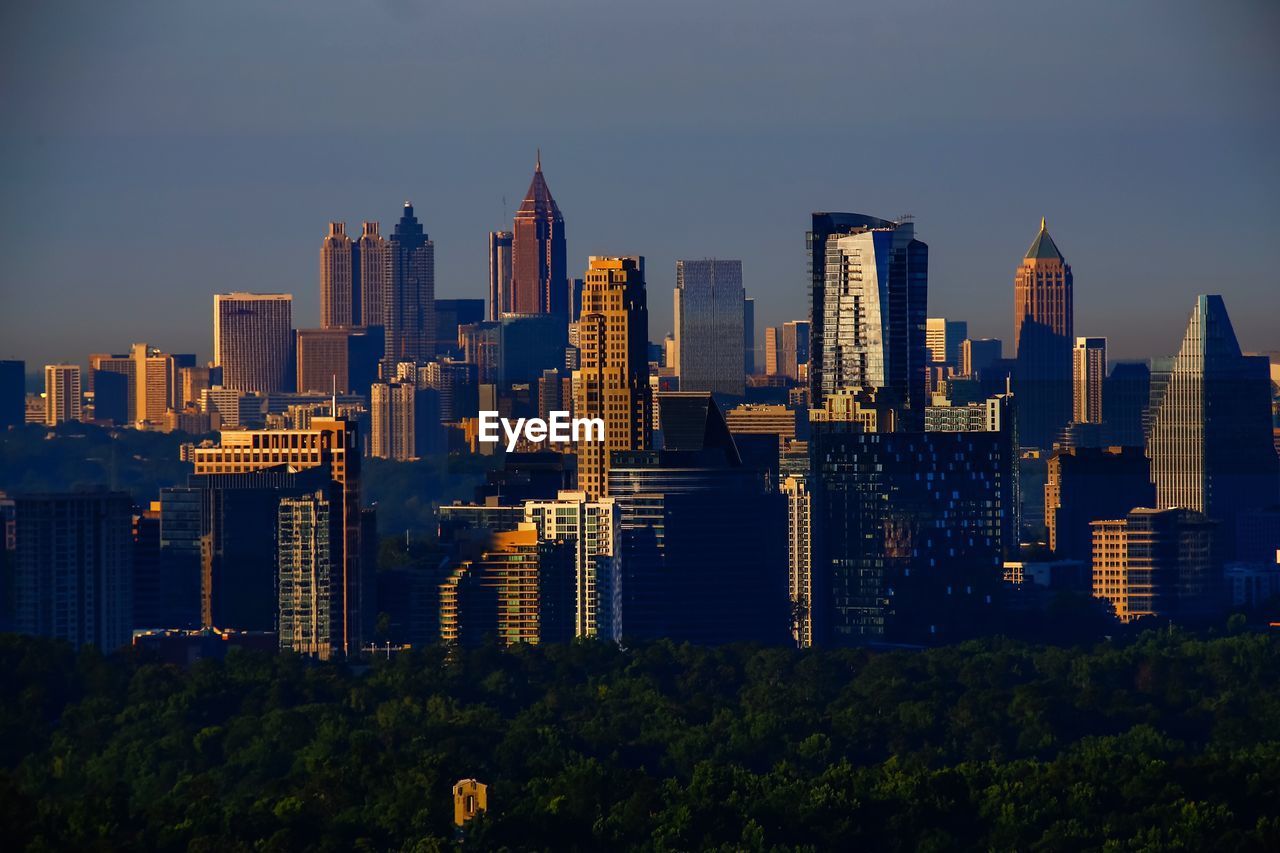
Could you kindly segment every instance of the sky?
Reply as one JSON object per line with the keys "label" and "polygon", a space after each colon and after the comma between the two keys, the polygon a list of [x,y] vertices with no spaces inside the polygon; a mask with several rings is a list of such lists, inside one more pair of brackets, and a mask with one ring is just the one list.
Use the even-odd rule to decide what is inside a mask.
{"label": "sky", "polygon": [[580,276],[588,255],[646,255],[652,341],[669,331],[676,258],[741,258],[747,292],[756,299],[757,329],[808,314],[804,235],[814,209],[914,217],[918,236],[930,245],[929,315],[968,320],[971,335],[1011,339],[1014,271],[1043,217],[1074,270],[1076,334],[1106,336],[1112,358],[1138,358],[1175,352],[1196,293],[1221,293],[1245,350],[1280,350],[1280,265],[1275,262],[1280,195],[1280,5],[1262,0],[1123,2],[836,2],[521,0],[334,2],[54,1],[2,4],[0,38],[0,358],[85,361],[89,352],[125,350],[133,341],[210,357],[213,293],[237,290],[294,293],[294,326],[318,326],[318,251],[328,221],[382,220],[385,233],[410,199],[435,243],[437,297],[484,297],[487,287],[487,232],[509,226],[541,147],[544,172],[566,220],[570,272]]}

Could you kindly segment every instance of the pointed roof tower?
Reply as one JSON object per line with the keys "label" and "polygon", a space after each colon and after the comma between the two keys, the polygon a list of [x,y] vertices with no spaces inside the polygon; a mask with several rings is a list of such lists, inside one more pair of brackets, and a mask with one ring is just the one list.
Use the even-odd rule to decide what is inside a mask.
{"label": "pointed roof tower", "polygon": [[1042,217],[1040,229],[1036,237],[1024,257],[1028,259],[1055,260],[1066,260],[1047,231],[1046,219]]}
{"label": "pointed roof tower", "polygon": [[548,187],[541,168],[540,155],[540,148],[536,154],[534,177],[516,215],[516,219],[527,218],[550,218],[562,221],[562,215]]}

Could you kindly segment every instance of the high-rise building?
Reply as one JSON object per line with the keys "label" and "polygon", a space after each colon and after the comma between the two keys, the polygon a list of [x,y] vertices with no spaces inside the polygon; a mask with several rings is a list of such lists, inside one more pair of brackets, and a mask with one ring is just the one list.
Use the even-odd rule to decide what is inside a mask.
{"label": "high-rise building", "polygon": [[1009,399],[996,399],[993,429],[967,431],[871,432],[860,421],[814,421],[809,442],[813,498],[813,569],[815,597],[812,613],[815,642],[841,645],[882,641],[931,642],[975,633],[989,612],[1002,580],[1003,559],[1017,547],[1017,461]]}
{"label": "high-rise building", "polygon": [[592,501],[582,491],[560,491],[555,500],[531,500],[524,504],[524,520],[535,524],[541,539],[568,542],[574,558],[574,636],[620,641],[621,592],[620,588],[621,546],[620,512],[616,501],[610,497]]}
{"label": "high-rise building", "polygon": [[[349,655],[359,650],[364,632],[365,595],[372,595],[373,589],[362,573],[370,567],[362,566],[360,476],[360,446],[356,424],[344,418],[315,418],[308,429],[223,431],[219,448],[195,447],[193,458],[196,475],[249,473],[284,466],[300,471],[324,467],[335,486],[334,502],[339,513],[341,534],[341,559],[334,578],[335,594],[342,602],[341,650]],[[274,525],[275,516],[273,511],[266,517]]]}
{"label": "high-rise building", "polygon": [[1073,421],[1077,423],[1098,424],[1103,423],[1103,387],[1106,376],[1106,338],[1096,337],[1076,337],[1073,352]]}
{"label": "high-rise building", "polygon": [[14,495],[15,572],[13,581],[16,629],[21,633],[51,637],[79,646],[92,644],[107,653],[130,643],[132,627],[132,508],[129,494],[116,492],[85,492],[69,494]]}
{"label": "high-rise building", "polygon": [[814,639],[812,611],[814,599],[812,555],[812,495],[809,489],[807,475],[790,475],[781,482],[781,493],[786,496],[788,508],[788,577],[792,638],[798,648],[807,648],[813,645]]}
{"label": "high-rise building", "polygon": [[278,637],[281,649],[324,659],[341,651],[342,599],[335,595],[334,574],[340,563],[341,526],[335,523],[341,516],[330,502],[328,493],[322,489],[305,495],[281,497],[278,504],[276,537]]}
{"label": "high-rise building", "polygon": [[516,530],[505,532],[476,531],[469,553],[440,586],[440,631],[443,642],[466,646],[478,645],[488,637],[495,637],[504,646],[526,643],[568,642],[574,635],[574,576],[568,543],[563,540],[550,541],[540,536],[535,524],[521,522]]}
{"label": "high-rise building", "polygon": [[168,487],[160,490],[160,552],[159,556],[161,617],[159,621],[162,627],[192,629],[201,627],[202,555],[202,493],[200,489],[188,487]]}
{"label": "high-rise building", "polygon": [[417,427],[416,406],[418,398],[418,390],[413,382],[373,383],[370,393],[370,457],[406,461],[418,459],[416,444]]}
{"label": "high-rise building", "polygon": [[926,347],[929,351],[929,360],[934,363],[942,363],[959,368],[961,360],[961,343],[968,338],[967,321],[950,321],[944,318],[926,318]]}
{"label": "high-rise building", "polygon": [[322,242],[320,253],[320,307],[321,327],[325,329],[347,327],[359,323],[359,272],[355,265],[356,256],[353,252],[353,242],[347,234],[344,222],[329,222],[327,235]]}
{"label": "high-rise building", "polygon": [[25,372],[25,362],[18,360],[0,360],[0,431],[12,427],[20,427],[24,424]]}
{"label": "high-rise building", "polygon": [[1149,506],[1154,500],[1155,493],[1149,477],[1150,468],[1144,450],[1140,447],[1077,448],[1056,449],[1049,458],[1047,479],[1044,489],[1044,508],[1049,547],[1056,559],[1081,561],[1087,569],[1092,563],[1092,521],[1123,517],[1133,508]]}
{"label": "high-rise building", "polygon": [[985,339],[967,339],[962,342],[960,352],[960,361],[958,368],[961,375],[967,377],[975,377],[1002,359],[1002,343],[1000,339],[989,338]]}
{"label": "high-rise building", "polygon": [[1145,363],[1117,363],[1103,384],[1103,410],[1104,432],[1108,444],[1118,446],[1145,446],[1145,419],[1150,397],[1151,371]]}
{"label": "high-rise building", "polygon": [[755,302],[754,298],[747,297],[744,302],[743,346],[744,358],[744,374],[748,376],[754,375],[756,368]]}
{"label": "high-rise building", "polygon": [[360,239],[353,246],[353,269],[358,281],[358,300],[360,311],[357,323],[369,327],[382,327],[386,326],[385,309],[391,272],[391,262],[387,240],[380,235],[380,223],[365,221]]}
{"label": "high-rise building", "polygon": [[214,298],[214,366],[222,368],[222,386],[228,390],[268,393],[291,390],[291,371],[293,359],[292,294],[258,294],[238,292],[226,294],[216,294]]}
{"label": "high-rise building", "polygon": [[688,391],[706,391],[729,397],[742,397],[744,392],[743,349],[745,314],[741,260],[677,260],[674,299],[674,316],[676,351],[675,371],[680,378],[680,389]]}
{"label": "high-rise building", "polygon": [[54,364],[45,366],[45,425],[55,425],[69,421],[79,421],[82,417],[81,367],[77,364]]}
{"label": "high-rise building", "polygon": [[742,435],[774,435],[780,441],[790,441],[796,438],[798,423],[798,414],[796,410],[780,404],[743,404],[726,411],[725,418],[728,428],[735,439]]}
{"label": "high-rise building", "polygon": [[810,332],[811,324],[807,321],[787,321],[780,328],[778,364],[778,371],[790,379],[797,381],[802,379],[802,369],[806,368],[810,359]]}
{"label": "high-rise building", "polygon": [[503,313],[513,313],[512,296],[512,255],[513,233],[508,231],[495,231],[489,233],[489,295],[486,319],[492,322],[498,321]]}
{"label": "high-rise building", "polygon": [[765,375],[774,376],[781,374],[781,329],[777,327],[765,327]]}
{"label": "high-rise building", "polygon": [[189,405],[198,405],[202,402],[203,392],[217,384],[214,380],[214,369],[207,367],[183,367],[178,369],[178,404],[176,408],[180,410],[185,408]]}
{"label": "high-rise building", "polygon": [[349,338],[353,332],[348,328],[299,329],[296,333],[297,389],[300,393],[346,393],[350,390],[349,377]]}
{"label": "high-rise building", "polygon": [[435,300],[436,318],[436,354],[456,355],[461,347],[459,340],[459,328],[484,321],[486,310],[485,299],[451,298]]}
{"label": "high-rise building", "polygon": [[434,245],[415,216],[412,204],[406,201],[403,213],[387,245],[389,269],[384,307],[385,337],[384,375],[389,376],[398,362],[426,363],[434,357],[436,332],[434,270]]}
{"label": "high-rise building", "polygon": [[667,638],[703,644],[753,641],[773,644],[786,642],[789,624],[786,581],[782,568],[786,562],[785,502],[780,494],[769,492],[758,470],[745,466],[710,393],[668,392],[658,396],[663,449],[616,453],[609,471],[609,493],[620,506],[622,533],[622,637],[638,639]]}
{"label": "high-rise building", "polygon": [[159,424],[167,411],[177,408],[177,369],[174,357],[144,343],[134,343],[131,349],[131,357],[134,362],[134,388],[136,395],[133,411],[134,420],[139,423]]}
{"label": "high-rise building", "polygon": [[850,233],[826,240],[825,277],[822,302],[822,347],[820,364],[814,364],[817,319],[811,329],[810,376],[819,373],[812,405],[820,405],[822,397],[846,388],[874,388],[891,395],[902,419],[910,428],[919,429],[926,400],[925,325],[926,317],[928,245],[915,238],[913,222],[893,222],[865,217],[867,223],[850,229]]}
{"label": "high-rise building", "polygon": [[539,153],[530,187],[515,216],[511,246],[512,282],[511,312],[523,314],[548,313],[558,315],[567,326],[570,312],[565,241],[565,226],[564,219],[549,190],[541,169]]}
{"label": "high-rise building", "polygon": [[1221,581],[1221,568],[1214,551],[1215,524],[1200,513],[1184,509],[1135,508],[1120,519],[1092,521],[1092,564],[1093,596],[1110,601],[1120,622],[1129,622],[1144,617],[1166,617],[1192,621],[1205,620],[1220,612],[1225,602]]}
{"label": "high-rise building", "polygon": [[651,399],[649,392],[647,354],[648,320],[643,257],[625,257],[590,257],[583,290],[581,315],[577,324],[578,348],[581,354],[580,367],[573,372],[574,412],[577,418],[598,418],[604,421],[604,437],[600,442],[585,434],[578,448],[578,487],[593,500],[605,496],[609,487],[608,472],[612,452],[645,449],[649,446]]}
{"label": "high-rise building", "polygon": [[1224,557],[1233,558],[1236,518],[1241,511],[1274,505],[1278,498],[1277,455],[1271,432],[1271,396],[1268,361],[1265,356],[1243,356],[1221,296],[1203,295],[1197,297],[1180,349],[1166,377],[1152,383],[1150,442],[1148,448],[1158,508],[1178,507],[1201,512],[1221,524],[1217,532]]}
{"label": "high-rise building", "polygon": [[1073,282],[1071,268],[1049,234],[1043,217],[1040,230],[1015,274],[1014,336],[1017,362],[1015,391],[1019,399],[1021,439],[1026,446],[1048,448],[1063,427],[1070,421],[1072,404]]}

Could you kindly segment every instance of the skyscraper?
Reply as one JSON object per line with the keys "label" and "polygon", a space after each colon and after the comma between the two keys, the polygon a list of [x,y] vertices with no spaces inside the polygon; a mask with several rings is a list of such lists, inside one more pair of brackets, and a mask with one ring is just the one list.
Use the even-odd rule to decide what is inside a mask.
{"label": "skyscraper", "polygon": [[524,520],[535,524],[542,540],[568,542],[574,556],[574,636],[619,641],[621,600],[620,585],[621,548],[619,511],[616,500],[607,497],[592,502],[582,491],[560,491],[555,500],[530,500],[524,504]]}
{"label": "skyscraper", "polygon": [[810,321],[796,320],[784,322],[780,329],[778,364],[779,372],[793,380],[800,381],[802,366],[807,367],[810,361],[811,327]]}
{"label": "skyscraper", "polygon": [[791,610],[792,638],[798,648],[810,648],[814,643],[813,616],[814,594],[812,564],[812,495],[809,489],[807,475],[791,475],[783,480],[780,491],[786,496],[788,507],[788,581]]}
{"label": "skyscraper", "polygon": [[230,390],[266,393],[292,390],[291,379],[293,355],[292,294],[258,294],[238,292],[214,295],[214,365],[222,368],[222,386]]}
{"label": "skyscraper", "polygon": [[411,382],[395,382],[391,383],[374,383],[370,390],[370,457],[406,461],[419,458],[415,440],[417,428],[416,417],[417,387]]}
{"label": "skyscraper", "polygon": [[958,367],[960,363],[960,350],[962,342],[968,338],[967,321],[950,321],[944,318],[926,318],[926,347],[929,351],[929,360],[934,363],[944,363],[953,367]]}
{"label": "skyscraper", "polygon": [[778,375],[781,371],[781,331],[779,327],[766,327],[764,335],[765,343],[765,375],[770,376]]}
{"label": "skyscraper", "polygon": [[578,487],[594,500],[607,494],[611,452],[648,448],[651,405],[648,383],[647,345],[648,321],[643,257],[628,257],[590,257],[583,290],[581,315],[577,325],[578,346],[581,354],[580,367],[573,372],[574,415],[580,418],[601,418],[604,422],[603,441],[583,440],[578,447]]}
{"label": "skyscraper", "polygon": [[1089,569],[1092,558],[1092,521],[1123,517],[1135,508],[1149,506],[1156,494],[1150,480],[1150,466],[1142,447],[1080,448],[1059,448],[1049,457],[1047,479],[1044,489],[1044,508],[1049,547],[1057,560],[1079,560]]}
{"label": "skyscraper", "polygon": [[365,595],[372,595],[372,589],[364,577],[363,570],[373,568],[362,566],[360,476],[360,446],[355,422],[342,418],[316,418],[308,429],[222,432],[220,447],[194,449],[195,475],[248,473],[287,465],[300,471],[327,466],[330,478],[338,486],[334,499],[340,514],[342,560],[334,576],[335,595],[342,600],[341,650],[349,655],[360,648],[364,631]]}
{"label": "skyscraper", "polygon": [[45,424],[53,426],[68,421],[79,421],[82,417],[81,367],[77,364],[54,364],[45,366]]}
{"label": "skyscraper", "polygon": [[1145,446],[1145,418],[1150,399],[1151,372],[1146,363],[1117,363],[1103,384],[1103,417],[1108,444],[1120,446]]}
{"label": "skyscraper", "polygon": [[1015,274],[1014,336],[1017,362],[1015,377],[1021,419],[1020,434],[1024,446],[1048,448],[1058,433],[1070,420],[1072,404],[1071,368],[1071,349],[1073,337],[1073,282],[1071,268],[1048,233],[1046,222],[1042,217],[1040,229]]}
{"label": "skyscraper", "polygon": [[1190,620],[1202,620],[1216,615],[1225,603],[1218,565],[1214,555],[1215,524],[1200,513],[1184,509],[1136,508],[1119,519],[1092,522],[1092,567],[1093,595],[1111,602],[1119,621],[1129,622],[1142,617],[1158,616]]}
{"label": "skyscraper", "polygon": [[174,357],[144,343],[134,343],[131,349],[131,357],[134,362],[134,388],[136,399],[133,408],[135,422],[157,424],[161,422],[166,411],[177,408],[177,372]]}
{"label": "skyscraper", "polygon": [[1242,355],[1222,298],[1216,295],[1197,296],[1183,341],[1168,373],[1160,382],[1152,381],[1151,430],[1148,447],[1158,507],[1179,507],[1200,512],[1221,523],[1218,531],[1225,556],[1233,557],[1236,517],[1242,511],[1276,504],[1278,493],[1277,456],[1271,433],[1271,399],[1268,358]]}
{"label": "skyscraper", "polygon": [[810,359],[810,374],[818,367],[820,378],[812,405],[819,406],[822,397],[846,388],[873,388],[890,393],[904,423],[918,429],[926,402],[925,346],[928,246],[915,238],[913,223],[867,219],[867,224],[826,242],[826,273],[822,303],[822,345],[820,366]]}
{"label": "skyscraper", "polygon": [[385,308],[390,277],[390,259],[387,240],[380,235],[380,223],[365,221],[360,239],[353,246],[353,268],[358,278],[359,317],[356,322],[367,327],[386,325]]}
{"label": "skyscraper", "polygon": [[511,283],[511,312],[524,314],[545,313],[555,314],[569,321],[569,304],[564,219],[549,190],[541,169],[539,153],[530,187],[515,216],[511,249],[512,276]]}
{"label": "skyscraper", "polygon": [[676,351],[676,369],[682,391],[705,391],[730,397],[742,397],[744,392],[744,357],[745,294],[742,283],[741,260],[677,260],[674,299],[674,316]]}
{"label": "skyscraper", "polygon": [[383,365],[385,377],[393,374],[395,365],[401,362],[425,363],[434,357],[436,322],[434,300],[434,246],[416,217],[411,203],[406,201],[403,213],[388,243],[389,269],[387,296],[384,305],[386,347]]}
{"label": "skyscraper", "polygon": [[749,376],[754,375],[756,370],[755,299],[753,298],[746,298],[744,304],[743,348],[744,356],[744,375]]}
{"label": "skyscraper", "polygon": [[320,315],[322,328],[348,327],[357,323],[359,314],[358,271],[354,264],[353,243],[346,233],[344,222],[329,222],[328,234],[323,240],[320,252]]}
{"label": "skyscraper", "polygon": [[12,426],[19,427],[24,424],[25,412],[25,362],[18,360],[0,360],[0,431]]}
{"label": "skyscraper", "polygon": [[486,318],[493,323],[500,320],[502,314],[512,312],[512,253],[513,233],[508,231],[495,231],[489,233],[489,294]]}
{"label": "skyscraper", "polygon": [[1077,423],[1099,424],[1103,422],[1103,386],[1106,375],[1106,338],[1094,337],[1076,337],[1073,352],[1073,421]]}
{"label": "skyscraper", "polygon": [[70,494],[15,495],[14,500],[15,565],[14,582],[15,621],[18,632],[61,639],[77,646],[93,644],[106,653],[129,643],[132,629],[132,519],[130,495],[117,492],[86,492]]}
{"label": "skyscraper", "polygon": [[335,547],[340,540],[341,527],[334,524],[340,516],[324,489],[306,495],[281,497],[278,505],[276,534],[278,633],[281,649],[326,659],[341,649],[339,628],[342,622],[341,596],[334,596],[333,574],[340,561],[341,550]]}

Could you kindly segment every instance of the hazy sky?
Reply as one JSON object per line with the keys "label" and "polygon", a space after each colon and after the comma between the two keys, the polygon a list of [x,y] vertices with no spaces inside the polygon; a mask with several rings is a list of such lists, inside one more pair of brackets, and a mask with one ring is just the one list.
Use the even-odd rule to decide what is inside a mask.
{"label": "hazy sky", "polygon": [[587,254],[645,254],[653,340],[670,330],[675,258],[741,257],[748,294],[757,299],[757,327],[806,316],[804,235],[811,210],[846,210],[890,217],[911,213],[931,251],[929,314],[968,319],[972,335],[1010,338],[1013,269],[1035,235],[1041,214],[1075,271],[1076,333],[1107,336],[1113,357],[1173,352],[1197,292],[1222,293],[1246,349],[1280,349],[1280,4],[1268,2],[742,2],[532,2],[525,0],[334,2],[51,2],[2,4],[0,41],[0,357],[83,360],[92,351],[122,351],[135,340],[210,357],[212,293],[233,290],[293,292],[297,327],[318,324],[318,248],[329,220],[381,219],[386,231],[410,198],[436,246],[438,296],[484,296],[487,282],[486,233],[504,225],[529,184],[536,146],[567,225],[570,271],[580,276]]}

